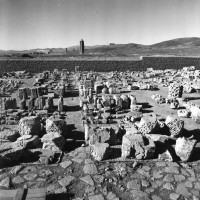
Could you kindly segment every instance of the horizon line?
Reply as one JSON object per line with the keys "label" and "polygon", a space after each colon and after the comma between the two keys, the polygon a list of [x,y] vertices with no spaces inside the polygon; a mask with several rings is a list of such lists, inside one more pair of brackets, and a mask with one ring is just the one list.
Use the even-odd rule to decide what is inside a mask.
{"label": "horizon line", "polygon": [[[120,45],[133,44],[145,46],[150,46],[164,42],[165,42],[173,40],[181,39],[194,38],[200,39],[200,37],[194,36],[192,37],[186,37],[176,38],[164,40],[154,43],[150,44],[144,44],[131,42],[129,43],[117,43],[111,42],[104,44],[99,44],[89,45],[85,45],[85,47],[101,46],[108,46],[109,44]],[[75,45],[64,47],[51,47],[39,48],[25,49],[19,50],[15,49],[3,50],[5,49],[0,49],[0,51],[29,51],[37,49],[41,50],[44,49],[44,50],[47,49],[64,49],[68,48],[79,47],[79,44],[76,45]],[[78,40],[81,41],[81,40],[82,39]],[[84,41],[85,43],[85,40]]]}

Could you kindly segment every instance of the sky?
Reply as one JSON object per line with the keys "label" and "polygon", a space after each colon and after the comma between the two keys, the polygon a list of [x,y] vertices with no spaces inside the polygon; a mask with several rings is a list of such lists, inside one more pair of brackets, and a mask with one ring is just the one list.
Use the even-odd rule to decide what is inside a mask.
{"label": "sky", "polygon": [[95,45],[100,45],[110,43],[123,44],[127,43],[152,44],[159,42],[176,38],[189,37],[200,37],[200,0],[0,0],[0,50],[21,50],[37,48],[64,48],[77,45],[82,38],[86,46]]}

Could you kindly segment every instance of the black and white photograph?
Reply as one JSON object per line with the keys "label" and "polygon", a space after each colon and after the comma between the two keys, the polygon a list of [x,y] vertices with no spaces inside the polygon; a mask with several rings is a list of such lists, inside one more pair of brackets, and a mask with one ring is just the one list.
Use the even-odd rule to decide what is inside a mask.
{"label": "black and white photograph", "polygon": [[200,200],[200,0],[0,0],[0,200]]}

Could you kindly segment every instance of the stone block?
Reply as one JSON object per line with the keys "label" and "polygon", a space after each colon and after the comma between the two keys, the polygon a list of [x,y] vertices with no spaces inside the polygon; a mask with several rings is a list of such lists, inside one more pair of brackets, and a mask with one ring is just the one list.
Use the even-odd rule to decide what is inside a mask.
{"label": "stone block", "polygon": [[62,119],[51,117],[47,119],[46,122],[46,132],[49,133],[57,133],[62,134],[62,130],[64,125],[64,120]]}
{"label": "stone block", "polygon": [[173,161],[173,157],[172,156],[168,150],[167,149],[164,153],[160,154],[159,155],[158,159],[160,160],[172,162]]}
{"label": "stone block", "polygon": [[149,115],[144,115],[141,119],[140,123],[138,124],[138,128],[139,132],[141,132],[143,134],[156,134],[154,133],[158,134],[160,130],[160,128],[157,118],[155,114],[147,114]]}
{"label": "stone block", "polygon": [[110,128],[105,129],[107,128],[93,131],[95,130],[90,130],[89,133],[89,144],[92,145],[98,143],[107,143],[111,145],[112,145],[116,144],[117,140],[116,138],[116,134],[117,134],[115,130],[111,128],[109,129]]}
{"label": "stone block", "polygon": [[93,145],[91,145],[91,154],[94,158],[95,160],[100,161],[106,159],[108,159],[110,155],[111,151],[110,150],[109,144],[107,143],[97,143]]}
{"label": "stone block", "polygon": [[57,132],[50,132],[52,133],[48,133],[44,135],[41,139],[41,141],[43,144],[43,148],[46,149],[53,149],[53,148],[58,150],[62,150],[63,149],[65,145],[65,141],[64,137]]}
{"label": "stone block", "polygon": [[41,137],[41,142],[44,142],[42,143],[51,141],[55,138],[56,138],[60,137],[60,133],[56,132],[52,132],[50,133],[44,134],[42,138]]}
{"label": "stone block", "polygon": [[123,136],[122,143],[122,157],[127,158],[134,157],[132,158],[141,159],[149,159],[153,157],[154,157],[155,151],[155,145],[154,141],[140,134],[126,134]]}
{"label": "stone block", "polygon": [[168,97],[170,99],[178,98],[182,97],[183,90],[183,86],[179,85],[178,83],[174,82],[175,83],[171,83],[169,86],[169,90]]}
{"label": "stone block", "polygon": [[200,122],[200,108],[199,108],[196,106],[192,106],[190,110],[191,110],[191,114],[192,120],[199,124]]}
{"label": "stone block", "polygon": [[37,88],[34,87],[29,90],[31,90],[30,94],[31,92],[30,96],[32,99],[36,99],[38,96],[37,92]]}
{"label": "stone block", "polygon": [[142,109],[142,105],[131,104],[130,107],[131,111],[141,111]]}
{"label": "stone block", "polygon": [[188,118],[190,114],[190,112],[189,111],[185,109],[180,109],[182,110],[177,110],[178,117],[184,118]]}
{"label": "stone block", "polygon": [[21,99],[27,99],[27,92],[26,88],[19,88],[18,91],[19,99],[23,100]]}
{"label": "stone block", "polygon": [[36,98],[32,98],[28,100],[28,110],[30,111],[34,108],[35,104],[34,105],[35,99]]}
{"label": "stone block", "polygon": [[5,100],[5,105],[4,103],[5,106],[6,111],[8,109],[16,109],[17,107],[17,103],[15,98],[9,98]]}
{"label": "stone block", "polygon": [[25,110],[26,108],[26,100],[24,99],[20,101],[19,104],[19,109],[21,110]]}
{"label": "stone block", "polygon": [[44,96],[43,95],[43,91],[42,87],[37,87],[37,91],[38,97]]}
{"label": "stone block", "polygon": [[19,133],[21,135],[36,135],[40,134],[41,129],[41,125],[40,120],[37,116],[28,116],[30,117],[25,117],[21,119],[20,119],[18,127]]}
{"label": "stone block", "polygon": [[184,137],[180,138],[179,137],[176,141],[175,150],[176,154],[180,157],[182,161],[188,161],[192,153],[197,142],[196,140],[190,140]]}
{"label": "stone block", "polygon": [[172,137],[177,137],[181,135],[184,127],[184,121],[180,119],[175,117],[167,116],[165,123],[169,129],[169,131]]}
{"label": "stone block", "polygon": [[45,97],[41,96],[39,97],[38,98],[38,109],[41,110],[44,108],[45,104]]}
{"label": "stone block", "polygon": [[38,136],[34,135],[35,136],[29,135],[24,135],[20,137],[19,137],[16,142],[16,145],[19,147],[21,147],[29,149],[33,148],[37,148],[40,142],[40,140]]}
{"label": "stone block", "polygon": [[125,126],[126,134],[140,134],[140,133],[136,127],[135,125],[131,125],[130,127],[127,126],[126,128]]}
{"label": "stone block", "polygon": [[130,100],[128,96],[123,94],[123,95],[120,96],[120,97],[122,100],[122,109],[129,109],[130,107]]}

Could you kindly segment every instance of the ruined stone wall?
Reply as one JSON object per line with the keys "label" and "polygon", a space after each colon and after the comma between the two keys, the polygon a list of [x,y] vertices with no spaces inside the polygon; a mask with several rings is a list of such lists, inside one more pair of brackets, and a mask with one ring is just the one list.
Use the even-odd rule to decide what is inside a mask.
{"label": "ruined stone wall", "polygon": [[142,64],[144,69],[148,68],[159,69],[182,69],[183,67],[194,66],[197,68],[195,69],[200,69],[200,56],[199,58],[197,57],[147,57],[143,56],[142,59],[143,64]]}
{"label": "ruined stone wall", "polygon": [[120,60],[122,61],[116,60],[29,60],[31,59],[22,60],[18,59],[18,60],[12,59],[14,60],[0,60],[0,73],[25,70],[35,73],[41,72],[45,70],[53,70],[56,68],[60,70],[62,69],[66,69],[69,71],[74,71],[75,66],[80,66],[80,71],[91,71],[91,70],[103,72],[110,71],[125,71],[130,70],[141,71],[151,67],[155,69],[169,69],[171,68],[180,69],[186,66],[194,66],[198,69],[200,69],[200,58],[194,57],[143,57],[142,60]]}
{"label": "ruined stone wall", "polygon": [[118,71],[137,70],[141,70],[142,66],[142,62],[140,60],[138,61],[128,61],[96,60],[45,60],[0,60],[0,69],[1,73],[6,72],[13,71],[26,70],[35,73],[41,72],[45,70],[54,70],[55,68],[60,70],[62,69],[66,69],[69,71],[73,71],[75,70],[75,66],[80,66],[79,70],[84,71],[91,71],[91,70],[104,72],[109,71]]}

